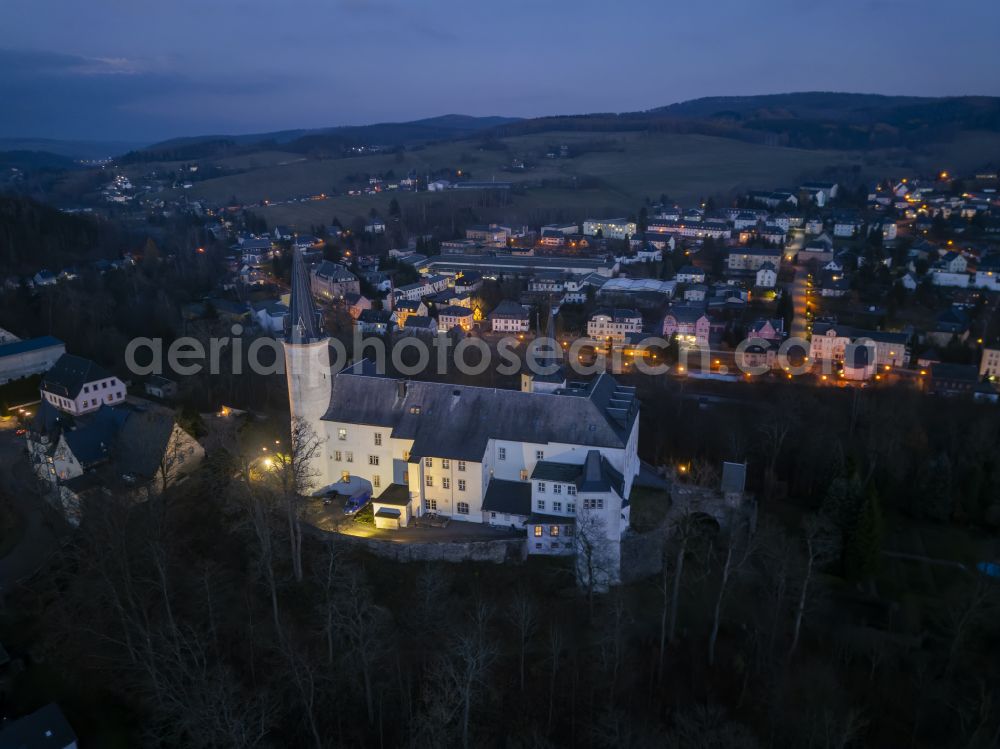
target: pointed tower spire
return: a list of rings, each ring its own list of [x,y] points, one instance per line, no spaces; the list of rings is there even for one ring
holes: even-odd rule
[[[317,340],[321,337],[318,330],[315,307],[311,292],[311,287],[309,275],[301,250],[293,245],[293,261],[291,275],[291,290],[289,306],[289,316],[290,326],[288,332],[288,343],[310,343]]]

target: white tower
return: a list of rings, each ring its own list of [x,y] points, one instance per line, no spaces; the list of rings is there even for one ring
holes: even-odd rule
[[[312,298],[309,275],[300,250],[293,248],[292,284],[289,306],[289,324],[283,344],[285,365],[291,418],[306,423],[322,445],[316,452],[314,469],[317,473],[313,482],[317,489],[334,481],[328,475],[325,443],[328,437],[322,419],[328,408],[331,395],[331,377],[329,338],[323,333],[317,319],[317,312]]]

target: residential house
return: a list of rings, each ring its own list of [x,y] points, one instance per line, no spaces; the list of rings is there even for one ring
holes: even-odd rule
[[[345,295],[344,299],[348,313],[353,320],[357,320],[365,310],[371,310],[373,306],[372,300],[361,294],[352,294]]]
[[[936,320],[934,328],[926,333],[926,339],[938,346],[947,347],[953,339],[964,342],[968,339],[970,332],[970,321],[965,311],[956,306],[952,306],[940,314]]]
[[[425,304],[421,300],[399,299],[394,306],[392,318],[396,325],[401,327],[408,316],[413,315],[428,316],[428,310]]]
[[[387,311],[381,310],[367,309],[362,311],[356,319],[355,324],[358,331],[362,334],[385,335],[391,327],[392,323],[392,315]]]
[[[146,394],[162,400],[170,400],[176,397],[178,390],[178,386],[176,382],[160,375],[152,375],[144,384],[144,390]]]
[[[615,308],[613,309],[601,309],[591,315],[587,323],[587,335],[595,340],[621,342],[625,340],[628,334],[642,332],[642,317],[636,310]]]
[[[980,375],[975,365],[966,365],[946,363],[936,363],[931,365],[930,371],[929,390],[937,395],[951,396],[974,395],[980,383]]]
[[[711,327],[710,320],[706,314],[704,305],[690,304],[692,305],[674,305],[665,315],[662,327],[663,337],[668,339],[672,336],[677,336],[678,342],[685,345],[695,345],[706,350],[709,346]]]
[[[386,230],[386,224],[380,217],[376,215],[367,220],[364,226],[364,232],[370,234],[384,234]]]
[[[776,266],[768,261],[761,264],[756,273],[756,286],[759,288],[771,289],[775,287],[777,283],[777,275]]]
[[[727,266],[730,271],[751,271],[755,273],[764,263],[769,263],[776,269],[780,267],[782,256],[782,250],[773,248],[745,248],[730,251],[727,261]]]
[[[512,300],[505,299],[500,302],[489,315],[489,319],[492,332],[497,333],[524,333],[530,329],[530,320],[528,311],[524,306]]]
[[[289,313],[288,307],[280,301],[274,300],[255,302],[251,304],[252,313],[255,321],[263,331],[277,335],[282,335],[286,329]]]
[[[73,415],[80,415],[98,410],[101,406],[120,403],[125,398],[126,390],[124,383],[102,367],[88,359],[64,353],[56,362],[54,366],[44,374],[40,384],[41,398],[56,408]]]
[[[973,282],[976,287],[993,291],[1000,291],[1000,254],[993,254],[980,260],[976,269],[975,277]]]
[[[313,296],[328,300],[344,300],[348,294],[360,294],[360,280],[343,265],[325,260],[311,270],[310,277]]]
[[[833,235],[836,237],[850,238],[856,236],[861,230],[864,224],[860,218],[849,216],[840,216],[834,220]]]
[[[425,316],[415,315],[409,315],[400,327],[400,333],[407,335],[435,335],[438,331],[438,324],[433,318]]]
[[[472,309],[468,307],[456,305],[451,305],[438,310],[438,329],[442,331],[447,331],[458,328],[465,332],[472,330],[474,317]]]
[[[588,219],[583,222],[583,234],[590,236],[601,236],[605,238],[618,239],[625,239],[634,235],[637,231],[637,227],[635,223],[624,218],[614,218],[610,219]]]
[[[704,270],[692,265],[684,265],[677,271],[673,280],[679,283],[704,283],[706,280],[706,274]]]
[[[1000,379],[1000,347],[996,346],[985,346],[982,351],[982,356],[979,373],[981,377],[987,377],[993,379]]]
[[[908,343],[910,337],[904,333],[865,330],[831,323],[816,322],[813,326],[810,344],[810,359],[815,362],[843,362],[847,347],[854,344],[864,344],[874,349],[872,359],[877,367],[905,367],[909,357]]]

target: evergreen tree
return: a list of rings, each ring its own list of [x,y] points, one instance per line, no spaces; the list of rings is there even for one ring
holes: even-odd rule
[[[877,572],[880,564],[884,527],[883,518],[877,492],[873,489],[868,492],[854,526],[848,536],[845,552],[845,571],[850,579],[858,581],[870,580]]]

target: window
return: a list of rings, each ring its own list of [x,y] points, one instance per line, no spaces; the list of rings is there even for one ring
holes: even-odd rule
[[[497,452],[498,456],[498,460],[502,461],[506,461],[506,447],[499,447]]]
[[[346,428],[339,428],[338,431],[338,439],[342,441],[346,440],[347,436],[347,432]]]
[[[556,525],[552,525],[554,526],[550,526],[549,531],[550,536],[556,537],[560,536],[559,535],[560,526]]]
[[[458,461],[457,466],[458,471],[463,472],[466,470],[466,462],[464,461]]]
[[[456,506],[457,512],[460,514],[468,515],[470,510],[468,503],[464,502],[458,502]]]
[[[349,482],[350,478],[350,473],[347,471],[342,471],[341,478],[342,482]]]
[[[102,384],[102,389],[107,389],[109,383],[105,382],[103,383]]]
[[[536,450],[535,455],[536,461],[539,461],[544,460],[544,451],[542,450]]]
[[[536,537],[540,537],[543,535],[543,531],[542,526],[536,526],[538,525],[534,526],[534,536]]]
[[[382,445],[382,434],[380,433],[374,433],[374,443],[377,447]]]
[[[428,487],[433,487],[433,477],[429,475],[428,475],[426,476],[425,477],[425,486]]]
[[[424,467],[429,468],[433,467],[433,459],[430,457],[425,457],[424,460]]]
[[[374,466],[379,466],[379,456],[375,455],[368,455],[368,461],[369,465]]]
[[[88,385],[84,385],[83,390],[84,393],[89,393],[89,391],[90,389]]]
[[[592,499],[584,499],[584,509],[604,509],[604,498],[594,498]]]
[[[567,494],[571,496],[575,496],[577,492],[576,486],[571,484],[567,486]]]
[[[462,492],[466,491],[466,481],[462,479],[461,479],[459,480],[458,481],[458,489],[461,493]]]
[[[554,512],[561,512],[562,510],[562,503],[554,500],[552,508]]]
[[[562,485],[560,484],[554,484],[553,487],[553,493],[556,494],[561,494],[562,492]]]
[[[575,513],[576,511],[576,507],[575,503],[567,503],[567,512],[570,513]]]
[[[442,468],[445,469],[449,469],[450,467],[450,461],[447,459],[442,459]]]
[[[528,472],[525,468],[520,471],[520,480],[524,481],[528,480],[529,477]]]
[[[546,510],[546,505],[545,500],[540,499],[536,501],[536,509],[542,511]]]
[[[545,493],[546,491],[546,486],[545,482],[537,482],[537,489],[538,493]]]
[[[354,462],[353,461],[353,452],[351,451],[346,451],[345,454],[345,462],[350,463]]]
[[[490,515],[491,520],[495,520],[497,517],[497,513],[495,512],[491,512]]]
[[[430,510],[437,510],[437,499],[425,499],[424,502],[425,509]]]
[[[442,487],[445,489],[450,489],[450,478],[446,477],[442,477]]]
[[[380,476],[376,474],[376,475],[373,476],[372,483],[374,488],[379,488],[381,485],[381,481]]]
[[[338,450],[334,452],[334,459],[339,462],[342,461],[342,452]]]
[[[569,525],[565,526],[565,535],[568,536],[573,536],[574,532],[574,528],[572,525]],[[570,544],[567,544],[567,547],[570,547]]]

